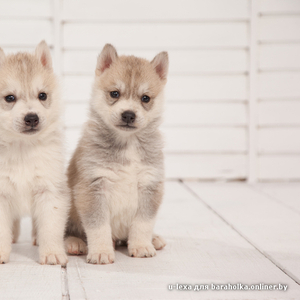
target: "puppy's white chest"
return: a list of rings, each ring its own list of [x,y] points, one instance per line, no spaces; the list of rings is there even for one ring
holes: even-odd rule
[[[139,188],[141,184],[145,184],[145,181],[149,181],[149,175],[145,170],[149,169],[141,162],[141,158],[139,153],[135,147],[129,147],[125,153],[126,159],[129,163],[122,166],[115,173],[114,178],[111,178],[111,185],[110,183],[108,193],[111,216],[111,224],[113,237],[117,239],[127,239],[128,235],[128,231],[132,221],[138,209],[139,199]]]
[[[11,202],[11,206],[14,207],[14,212],[20,215],[29,213],[32,203],[32,188],[35,174],[35,170],[34,157],[29,157],[24,153],[20,152],[16,153],[15,149],[10,149],[11,151],[2,152],[0,163],[0,179],[2,192],[7,195]]]

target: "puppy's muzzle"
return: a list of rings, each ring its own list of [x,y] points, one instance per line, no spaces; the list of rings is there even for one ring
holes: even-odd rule
[[[121,116],[122,116],[122,121],[126,123],[126,124],[130,124],[134,123],[135,119],[136,119],[136,115],[135,114],[133,111],[127,111],[123,112]]]
[[[38,126],[39,122],[39,118],[37,114],[34,114],[30,113],[32,114],[27,114],[24,119],[26,127],[34,128]]]

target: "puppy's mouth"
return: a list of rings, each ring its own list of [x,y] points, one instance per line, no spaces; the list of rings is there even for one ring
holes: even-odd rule
[[[127,124],[123,125],[117,125],[118,128],[122,130],[128,131],[136,129],[137,127]]]
[[[28,135],[32,135],[38,132],[40,130],[35,128],[31,128],[23,131],[21,132]]]

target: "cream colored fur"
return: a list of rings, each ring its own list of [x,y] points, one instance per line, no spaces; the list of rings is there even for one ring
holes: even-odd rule
[[[0,263],[8,262],[11,249],[11,242],[17,242],[19,231],[19,220],[23,215],[31,214],[33,221],[33,244],[39,244],[40,264],[60,264],[64,265],[68,262],[63,243],[63,238],[70,202],[66,176],[64,171],[63,144],[63,137],[61,117],[62,112],[60,94],[57,80],[53,72],[50,52],[46,43],[42,42],[37,46],[35,54],[23,53],[5,56],[0,48],[0,186]],[[24,117],[29,113],[38,114],[40,122],[35,133],[27,133],[24,123]],[[8,104],[5,100],[6,95],[12,95],[16,96],[16,101]],[[42,92],[46,93],[48,98],[44,101],[40,100],[37,95]]]

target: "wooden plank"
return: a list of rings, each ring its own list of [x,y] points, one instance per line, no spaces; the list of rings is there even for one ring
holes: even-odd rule
[[[47,43],[52,44],[52,33],[51,22],[46,20],[22,20],[22,23],[18,20],[0,20],[0,34],[1,46],[16,46],[20,47],[25,46],[34,46],[42,40],[45,39]],[[8,32],[8,27],[9,29],[9,35]]]
[[[260,3],[260,12],[266,14],[272,13],[281,14],[293,14],[300,13],[300,2],[297,0],[283,0],[285,1],[279,0],[261,0]]]
[[[1,1],[0,18],[7,18],[12,19],[12,18],[16,19],[20,17],[23,18],[51,18],[51,0],[38,0],[40,1],[33,0],[29,0],[25,1],[21,0],[11,0],[9,1]]]
[[[227,126],[246,126],[247,122],[247,108],[245,103],[176,103],[168,102],[165,106],[165,113],[163,125],[164,127],[179,126],[218,126],[222,125]],[[85,103],[68,103],[66,106],[65,115],[66,127],[81,127],[83,123],[87,120],[89,104],[87,100]]]
[[[125,2],[121,0],[112,2],[102,3],[96,0],[80,1],[65,0],[63,3],[63,11],[65,20],[79,21],[83,20],[96,21],[113,21],[117,22],[128,21],[154,21],[167,20],[171,21],[178,20],[194,20],[203,19],[207,20],[216,19],[244,19],[248,17],[248,0],[212,0],[208,1],[204,0],[190,0],[182,1],[178,0],[172,2],[172,8],[170,8],[170,2],[165,0],[154,0],[150,2],[141,2],[137,0],[130,0]]]
[[[261,128],[258,133],[259,147],[259,153],[266,154],[264,153],[269,153],[273,154],[280,153],[288,154],[289,153],[293,154],[297,153],[300,154],[300,138],[299,140],[300,132],[300,128]]]
[[[202,185],[194,183],[185,183],[194,190],[203,201],[209,205],[229,223],[277,265],[299,283],[300,281],[300,261],[299,254],[300,248],[299,237],[300,221],[299,214],[285,207],[262,194],[242,184],[230,184],[218,186],[206,185]],[[298,293],[300,293],[300,288],[298,284]]]
[[[279,44],[275,45],[271,44],[264,44],[260,46],[259,57],[259,69],[262,70],[300,70],[300,45],[296,44]]]
[[[57,299],[61,299],[62,295],[61,288],[61,266],[43,266],[38,263],[38,248],[31,245],[30,236],[31,221],[30,218],[25,218],[21,224],[21,233],[20,240],[17,244],[13,244],[12,251],[9,264],[1,265],[0,280],[0,300],[13,299],[20,299],[24,300],[43,299],[48,300]]]
[[[185,153],[202,152],[212,152],[219,153],[226,152],[237,153],[246,152],[246,130],[243,128],[182,128],[162,128],[162,131],[166,140],[165,152],[181,152]],[[76,128],[69,128],[66,132],[67,141],[69,152],[75,149],[82,129]]]
[[[300,212],[300,184],[298,183],[267,183],[262,184],[259,184],[255,187],[269,195],[270,197],[276,201],[279,201],[283,205],[293,210],[298,211],[299,214]]]
[[[247,97],[247,77],[243,75],[236,75],[232,76],[169,76],[166,88],[166,97],[167,101],[183,101],[214,100],[227,100],[244,101]],[[66,100],[86,101],[90,96],[91,88],[93,80],[93,76],[64,76],[64,84],[63,95]]]
[[[299,286],[283,273],[199,201],[192,196],[189,192],[176,182],[167,182],[165,198],[158,217],[155,231],[165,237],[167,241],[166,249],[158,252],[156,257],[147,259],[137,259],[128,257],[127,249],[121,246],[117,249],[115,263],[110,265],[91,265],[85,263],[85,257],[70,257],[70,262],[68,268],[70,286],[80,284],[82,288],[79,294],[71,289],[70,294],[71,299],[139,299],[197,299],[202,298],[215,300],[220,299],[267,299],[271,297],[276,300],[285,297],[292,298],[299,294]],[[191,284],[208,283],[235,283],[240,282],[245,283],[268,282],[289,284],[288,292],[270,291],[251,292],[239,291],[209,291],[201,292],[168,290],[168,285],[183,282]],[[86,294],[82,295],[83,288]]]
[[[300,84],[299,86],[300,78],[300,72],[283,72],[275,73],[261,73],[259,76],[259,95],[261,99],[269,99],[269,98],[273,99],[294,98],[300,98]]]
[[[247,107],[245,103],[176,103],[168,102],[165,106],[165,116],[163,126],[218,126],[222,125],[227,126],[246,126],[247,122]]]
[[[165,137],[166,141],[165,152],[182,152],[186,153],[201,152],[212,152],[219,153],[226,152],[237,153],[246,152],[247,147],[246,138],[246,128],[182,128],[163,128],[162,131]]]
[[[248,43],[247,38],[247,24],[238,22],[236,23],[214,23],[196,23],[168,24],[164,23],[146,24],[117,24],[113,23],[108,26],[105,24],[83,23],[69,23],[65,24],[63,31],[64,48],[74,48],[87,49],[92,48],[101,49],[105,43],[109,42],[113,44],[117,47],[131,49],[160,49],[179,48],[216,47],[246,47]]]
[[[166,178],[171,179],[176,179],[180,178],[185,179],[196,179],[213,180],[244,179],[246,178],[247,162],[247,156],[242,154],[174,154],[166,153],[165,158]]]
[[[300,27],[300,16],[266,16],[260,18],[259,40],[263,42],[273,42],[296,41],[300,41],[300,30],[295,30]]]
[[[294,100],[291,101],[287,100],[282,101],[268,101],[260,102],[259,107],[258,117],[259,121],[259,125],[264,126],[273,126],[288,125],[286,126],[293,125],[300,125],[300,121],[299,117],[300,113],[300,101]]]
[[[259,179],[262,180],[300,180],[300,155],[263,155],[259,157]]]
[[[168,51],[170,62],[169,74],[190,74],[213,73],[241,73],[247,71],[247,50],[227,50],[172,50]],[[64,51],[63,56],[63,71],[68,74],[74,74],[93,75],[95,70],[96,62],[97,57],[101,50],[84,50],[83,51],[69,50]],[[118,51],[119,55],[134,55],[138,57],[143,57],[151,61],[158,52],[155,50],[132,50],[122,51]]]

